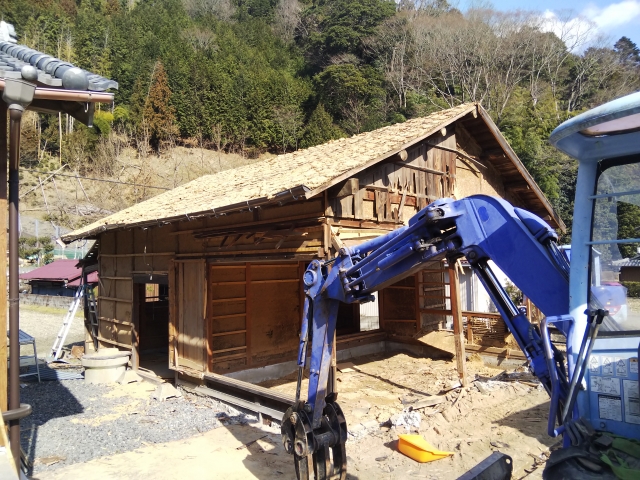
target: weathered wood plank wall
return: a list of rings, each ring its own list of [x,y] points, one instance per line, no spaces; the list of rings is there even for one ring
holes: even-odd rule
[[[171,225],[101,234],[100,268],[103,281],[99,298],[101,343],[134,349],[137,336],[135,325],[133,276],[138,273],[169,275],[169,317],[170,365],[175,368],[222,373],[295,359],[303,297],[300,279],[308,260],[335,255],[341,245],[353,245],[396,229],[432,200],[453,195],[456,185],[457,140],[453,126],[389,159],[362,171],[316,198],[216,217],[186,221]],[[447,285],[441,266],[435,266],[386,288],[379,296],[382,328],[391,335],[412,336],[419,330],[443,328],[448,314]]]

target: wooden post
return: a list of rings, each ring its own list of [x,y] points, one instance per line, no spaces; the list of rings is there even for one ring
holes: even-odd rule
[[[7,397],[8,393],[7,374],[8,370],[7,359],[7,340],[6,333],[8,329],[7,320],[7,231],[8,224],[7,219],[8,212],[7,195],[7,105],[4,101],[0,101],[0,411],[7,411]]]
[[[251,339],[253,331],[253,321],[251,307],[252,288],[251,283],[252,272],[251,270],[251,262],[246,262],[245,273],[245,327],[246,331],[245,335],[246,357],[246,365],[252,365],[252,344]]]
[[[450,263],[448,268],[450,285],[450,296],[451,308],[453,319],[454,336],[456,359],[458,374],[462,387],[467,386],[466,360],[463,331],[462,312],[459,291],[459,278],[455,263]]]
[[[327,394],[337,393],[337,340],[336,342],[337,333],[335,330],[332,341],[332,348],[331,367],[329,373],[327,388]],[[323,222],[323,237],[324,251],[325,255],[323,259],[327,260],[331,258],[331,228],[326,219],[324,224]],[[313,328],[311,324],[309,328]],[[337,255],[340,252],[336,252]]]
[[[132,290],[132,304],[131,321],[132,325],[131,338],[131,356],[130,360],[132,370],[138,371],[140,366],[140,325],[141,321],[140,314],[141,314],[140,309],[143,307],[146,300],[146,284],[138,284],[131,282]]]

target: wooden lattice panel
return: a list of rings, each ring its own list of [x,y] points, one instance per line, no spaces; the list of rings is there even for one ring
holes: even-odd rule
[[[500,315],[496,314],[477,312],[463,312],[463,319],[466,319],[467,329],[467,337],[468,343],[479,345],[485,345],[504,346],[506,338],[509,333]]]

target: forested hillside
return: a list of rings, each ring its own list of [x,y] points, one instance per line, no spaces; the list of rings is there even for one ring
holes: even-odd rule
[[[628,39],[596,41],[593,32],[572,30],[573,22],[544,18],[540,12],[500,12],[484,9],[456,10],[445,0],[417,1],[351,0],[0,0],[0,15],[16,27],[19,42],[120,82],[113,109],[96,113],[95,127],[88,129],[61,118],[41,116],[29,127],[24,162],[44,168],[48,159],[58,158],[79,172],[113,176],[107,155],[124,144],[146,156],[175,145],[197,146],[254,157],[266,152],[279,153],[378,128],[464,102],[479,101],[488,111],[559,212],[569,225],[576,165],[545,142],[553,128],[573,114],[640,88],[640,50]]]

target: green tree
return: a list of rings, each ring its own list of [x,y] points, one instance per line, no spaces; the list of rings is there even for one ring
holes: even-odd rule
[[[640,50],[635,43],[625,36],[622,36],[614,45],[613,50],[618,54],[620,58],[623,63],[630,64],[636,66],[640,65]]]
[[[310,34],[304,41],[305,48],[307,49],[309,61],[318,66],[326,62],[328,57],[343,54],[351,54],[362,55],[364,39],[374,34],[376,27],[386,19],[394,15],[396,10],[396,3],[391,0],[319,0],[310,7],[305,14],[305,23],[311,26]]]
[[[314,80],[320,101],[324,104],[327,110],[334,118],[338,119],[341,126],[349,133],[355,134],[381,127],[385,119],[381,108],[384,103],[385,95],[379,71],[369,66],[359,67],[350,63],[336,65],[331,65],[315,76]]]
[[[302,135],[300,142],[300,148],[306,148],[325,143],[331,140],[338,139],[346,135],[336,126],[322,104],[319,104],[315,109],[311,115]]]
[[[45,264],[51,263],[53,260],[53,254],[54,246],[51,238],[42,236],[43,237],[21,237],[19,240],[19,256],[24,259],[34,261],[39,261]]]
[[[630,203],[622,201],[617,201],[617,225],[618,223],[617,239],[639,238],[640,234],[640,206]],[[636,243],[632,244],[619,244],[620,252],[623,258],[628,258],[637,255],[640,244]]]

